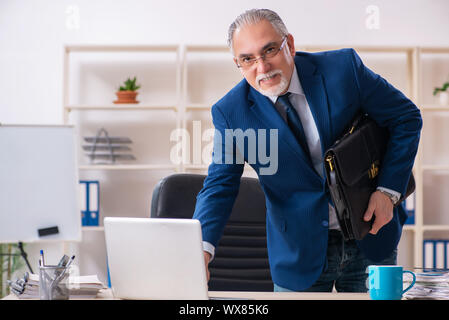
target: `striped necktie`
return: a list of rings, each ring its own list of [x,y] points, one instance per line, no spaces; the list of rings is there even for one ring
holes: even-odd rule
[[[288,91],[286,94],[279,96],[276,102],[285,110],[287,119],[287,123],[297,140],[302,147],[306,154],[310,157],[310,154],[306,139],[305,133],[300,119],[296,111],[290,101],[289,98],[290,93]]]

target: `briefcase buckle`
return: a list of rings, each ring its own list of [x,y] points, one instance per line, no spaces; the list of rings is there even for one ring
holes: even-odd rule
[[[370,179],[374,179],[378,174],[379,170],[378,164],[379,166],[379,161],[375,161],[371,166],[369,170],[368,171],[368,175]]]
[[[333,157],[330,155],[328,155],[325,160],[328,162],[328,165],[330,169],[330,171],[333,171],[333,163],[332,165]]]

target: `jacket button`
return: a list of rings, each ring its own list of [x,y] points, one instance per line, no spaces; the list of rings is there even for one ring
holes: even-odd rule
[[[324,220],[322,222],[322,226],[324,227],[328,227],[329,225],[328,221]]]

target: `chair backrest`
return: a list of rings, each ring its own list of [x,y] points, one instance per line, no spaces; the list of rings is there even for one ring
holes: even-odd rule
[[[209,291],[274,291],[269,266],[266,241],[266,215],[265,196],[260,186],[258,179],[246,177],[242,177],[239,192],[230,217],[225,227],[223,235],[217,246],[214,259],[209,266],[210,274]],[[161,180],[153,191],[151,207],[151,217],[170,218],[192,218],[196,202],[196,197],[203,186],[205,175],[193,174],[173,174]]]

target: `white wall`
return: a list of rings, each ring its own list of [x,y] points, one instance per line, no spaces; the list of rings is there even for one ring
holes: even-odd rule
[[[271,8],[280,14],[290,31],[295,36],[297,46],[302,43],[310,45],[329,44],[346,46],[365,45],[392,45],[449,46],[449,20],[447,16],[449,9],[449,0],[344,0],[336,1],[314,0],[277,0],[213,1],[191,0],[187,1],[175,0],[134,0],[122,1],[100,0],[0,0],[0,123],[62,123],[62,46],[67,43],[138,44],[225,44],[227,28],[235,17],[248,8],[259,7]],[[369,29],[370,14],[365,11],[371,4],[379,9],[379,24],[377,29]]]

